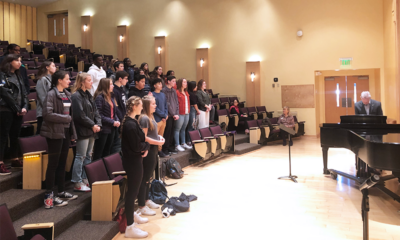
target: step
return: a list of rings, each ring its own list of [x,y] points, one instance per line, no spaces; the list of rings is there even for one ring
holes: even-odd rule
[[[22,169],[18,168],[12,168],[10,169],[12,173],[9,175],[1,175],[0,178],[0,193],[4,192],[10,189],[14,189],[18,187],[19,184],[22,184]]]
[[[0,193],[0,204],[6,203],[11,217],[12,221],[15,221],[24,216],[30,213],[38,208],[43,206],[45,190],[30,190],[14,189],[10,189],[10,190]]]
[[[179,152],[176,154],[170,154],[172,155],[165,158],[161,158],[164,160],[171,158],[173,158],[178,161],[179,165],[180,163],[181,168],[183,168],[190,165],[191,164],[189,160],[192,158],[194,158],[194,150],[186,150],[183,152]]]
[[[261,145],[257,144],[249,143],[243,143],[235,146],[235,154],[239,155],[244,154],[248,152],[256,150],[261,148]]]
[[[79,240],[89,240],[93,239],[98,240],[109,240],[113,238],[119,231],[118,222],[114,221],[85,221],[81,220],[73,225],[57,237],[56,240],[72,240],[70,239]]]
[[[89,208],[90,210],[91,200],[91,192],[72,192],[72,189],[67,189],[68,192],[78,195],[77,199],[69,201],[69,203],[67,206],[59,207],[55,207],[52,209],[45,209],[44,204],[38,208],[34,211],[24,216],[13,223],[14,227],[18,236],[23,235],[23,231],[21,227],[26,224],[53,222],[54,222],[55,229],[54,236],[56,237],[73,225],[84,218],[85,211]]]
[[[249,135],[243,134],[236,134],[235,137],[235,145],[238,145],[244,143],[249,143]]]

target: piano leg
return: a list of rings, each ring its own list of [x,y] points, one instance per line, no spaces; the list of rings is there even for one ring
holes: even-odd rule
[[[367,189],[363,189],[362,192],[363,196],[362,203],[362,207],[361,205],[362,211],[363,229],[363,240],[368,240],[369,238],[369,220],[368,216],[369,208],[369,199],[368,194],[369,190]]]
[[[323,164],[324,166],[323,170],[323,174],[330,174],[330,172],[327,167],[328,159],[328,153],[329,147],[322,147],[323,155]]]

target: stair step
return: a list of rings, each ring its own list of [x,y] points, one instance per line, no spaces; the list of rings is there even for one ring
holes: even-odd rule
[[[180,163],[181,168],[183,168],[190,165],[191,163],[190,164],[189,160],[194,157],[193,156],[194,150],[186,150],[183,152],[179,152],[176,154],[172,154],[172,155],[165,158],[162,158],[163,160],[171,158],[173,158],[178,161],[179,165]]]
[[[239,155],[244,154],[248,152],[256,150],[261,148],[261,145],[257,144],[249,143],[243,143],[235,146],[235,154]]]
[[[236,134],[235,137],[235,145],[238,145],[244,143],[249,143],[249,135],[243,134]]]
[[[0,176],[0,193],[4,192],[10,189],[14,189],[18,187],[19,184],[22,184],[22,169],[18,168],[11,168],[11,172],[13,172],[9,175]]]
[[[44,194],[45,190],[30,190],[14,189],[10,189],[10,190],[0,193],[0,204],[6,203],[11,217],[12,221],[16,221],[17,220],[25,215],[30,213],[36,209],[43,206],[44,198]]]
[[[24,216],[13,223],[14,227],[18,236],[23,235],[23,231],[21,227],[26,224],[53,222],[54,222],[54,236],[56,237],[78,221],[84,219],[84,214],[86,209],[90,208],[91,202],[91,192],[75,192],[69,191],[73,189],[67,189],[68,192],[78,195],[77,199],[69,201],[68,206],[59,207],[55,207],[52,209],[45,209],[44,204],[38,208],[34,211]]]
[[[56,240],[68,240],[72,239],[77,240],[89,240],[93,239],[100,240],[109,240],[113,238],[119,231],[118,222],[114,221],[85,221],[81,220],[69,228],[57,237]]]

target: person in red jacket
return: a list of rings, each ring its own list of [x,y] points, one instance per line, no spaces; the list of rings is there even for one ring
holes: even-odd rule
[[[182,78],[177,81],[177,89],[176,91],[178,99],[179,107],[179,118],[176,122],[175,126],[174,133],[175,146],[177,151],[185,151],[185,149],[192,149],[192,147],[187,145],[185,139],[185,137],[186,133],[185,133],[187,125],[189,120],[190,106],[190,102],[189,95],[187,91],[187,80],[183,78]]]

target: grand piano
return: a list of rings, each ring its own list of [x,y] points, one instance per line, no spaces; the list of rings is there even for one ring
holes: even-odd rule
[[[368,240],[368,213],[369,209],[368,194],[368,189],[372,187],[377,188],[394,199],[395,201],[400,202],[400,196],[399,196],[385,187],[385,181],[397,178],[400,179],[400,124],[386,124],[387,116],[363,115],[350,115],[348,116],[341,116],[341,122],[336,124],[332,123],[324,123],[320,128],[320,138],[323,155],[323,174],[330,174],[335,179],[339,175],[353,180],[359,184],[363,197],[362,205],[363,227],[364,240]],[[345,148],[350,150],[355,153],[356,171],[356,176],[333,169],[328,169],[328,152],[329,148]],[[377,170],[383,170],[392,171],[392,175],[381,176]]]

